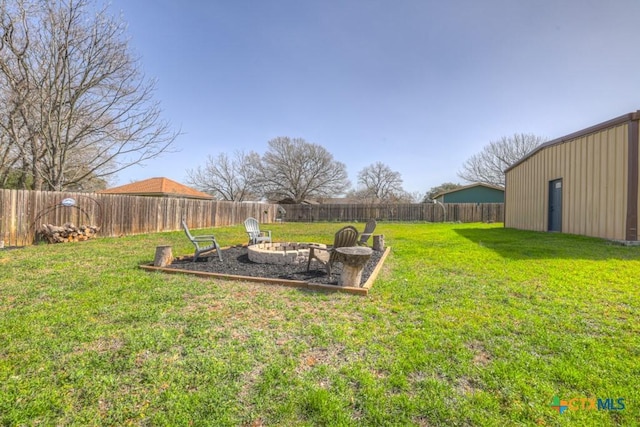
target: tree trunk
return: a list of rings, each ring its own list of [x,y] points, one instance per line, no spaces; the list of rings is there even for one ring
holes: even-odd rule
[[[378,251],[384,251],[385,248],[384,235],[374,235],[373,238],[373,250]]]
[[[164,267],[172,263],[173,258],[172,253],[172,246],[157,246],[156,249],[154,263],[153,265],[157,267]]]

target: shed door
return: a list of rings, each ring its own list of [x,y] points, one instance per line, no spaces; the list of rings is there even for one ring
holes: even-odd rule
[[[558,179],[549,182],[549,192],[548,231],[562,232],[562,179]]]

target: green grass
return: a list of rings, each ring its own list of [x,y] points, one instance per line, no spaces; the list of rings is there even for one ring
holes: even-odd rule
[[[381,224],[377,230],[393,250],[368,297],[146,272],[137,266],[152,260],[156,245],[172,244],[175,256],[190,254],[193,248],[181,232],[97,240],[73,244],[43,245],[0,252],[0,425],[285,425],[289,426],[344,425],[506,426],[517,425],[640,425],[640,289],[640,247],[623,247],[601,240],[575,236],[518,231],[486,224]],[[291,224],[269,226],[277,240],[330,242],[340,224]],[[554,395],[566,400],[574,398],[624,398],[626,409],[617,411],[576,410],[559,414],[549,407]],[[213,230],[222,244],[245,243],[244,230],[239,226]]]

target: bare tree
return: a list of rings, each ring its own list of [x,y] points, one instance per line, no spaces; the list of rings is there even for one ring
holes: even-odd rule
[[[547,140],[545,138],[531,134],[515,134],[509,137],[503,137],[499,140],[490,142],[480,153],[474,155],[465,161],[462,167],[462,170],[457,173],[460,178],[470,182],[479,182],[499,186],[505,186],[504,170],[541,144]]]
[[[423,203],[428,203],[433,201],[438,194],[446,191],[453,190],[460,188],[462,185],[458,183],[446,182],[434,187],[432,187],[428,190],[423,199]]]
[[[256,167],[260,162],[260,156],[254,152],[245,153],[237,150],[231,160],[224,152],[215,157],[208,156],[206,164],[187,171],[188,183],[200,190],[210,194],[219,199],[231,201],[242,201],[257,198],[256,181],[257,176]]]
[[[299,203],[308,198],[317,197],[331,197],[343,194],[350,185],[344,164],[333,159],[332,155],[324,148],[319,145],[308,142],[300,138],[278,137],[268,142],[269,148],[263,156],[259,166],[259,183],[263,194],[273,200],[289,198],[295,203]]]
[[[30,45],[29,34],[25,28],[29,15],[33,12],[22,2],[13,4],[3,0],[0,4],[0,66],[0,144],[2,155],[2,161],[0,167],[0,181],[4,187],[12,180],[12,186],[25,186],[28,180],[27,176],[33,162],[29,155],[34,149],[33,145],[37,141],[29,140],[29,130],[34,128],[35,124],[30,118],[29,110],[34,100],[34,91],[30,91],[29,87],[35,87],[36,83],[31,81],[31,75],[27,71],[31,64],[27,60],[27,51]]]
[[[16,179],[15,178],[18,173],[17,166],[20,160],[20,156],[8,135],[0,133],[0,188],[9,188],[13,186],[9,182]]]
[[[19,155],[24,175],[30,177],[34,189],[60,190],[79,186],[85,180],[109,177],[126,168],[156,157],[169,150],[177,135],[161,117],[160,105],[153,100],[154,84],[141,74],[138,61],[129,54],[124,23],[109,16],[105,7],[94,13],[92,0],[0,0],[0,85],[0,131]]]
[[[399,172],[394,171],[388,166],[381,162],[377,162],[362,169],[358,174],[358,183],[360,188],[351,194],[364,200],[380,202],[387,202],[406,201],[413,198],[402,188],[403,181]]]

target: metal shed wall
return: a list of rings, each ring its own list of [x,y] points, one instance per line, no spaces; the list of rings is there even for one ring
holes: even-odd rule
[[[437,198],[437,200],[443,203],[504,203],[504,190],[500,189],[489,188],[484,186],[472,186],[474,187],[463,188],[459,190],[448,192]]]
[[[542,231],[548,230],[549,181],[562,178],[562,232],[603,238],[625,240],[629,238],[627,205],[629,185],[629,138],[634,132],[637,146],[637,123],[621,118],[603,124],[596,129],[586,130],[552,142],[538,150],[523,161],[511,167],[506,173],[505,216],[505,227]],[[636,166],[638,161],[636,150],[635,157]],[[633,226],[638,226],[636,218]]]

